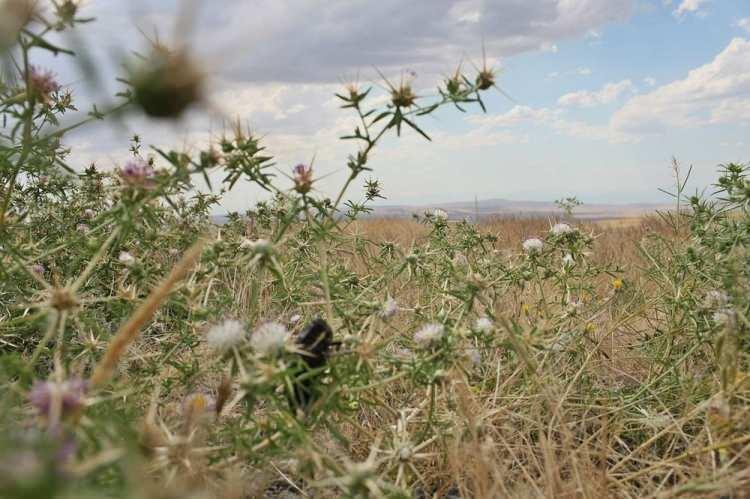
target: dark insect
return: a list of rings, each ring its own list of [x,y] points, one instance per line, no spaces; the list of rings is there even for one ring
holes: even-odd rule
[[[333,341],[333,330],[323,318],[317,318],[312,321],[297,335],[296,344],[300,351],[299,356],[301,360],[299,369],[293,381],[293,393],[288,394],[289,404],[293,409],[300,408],[305,409],[319,397],[321,393],[319,382],[322,375],[323,368],[327,363],[331,348],[339,344]]]

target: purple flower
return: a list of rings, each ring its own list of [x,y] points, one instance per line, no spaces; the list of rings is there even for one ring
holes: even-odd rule
[[[75,414],[83,408],[85,401],[85,395],[87,387],[87,382],[79,378],[74,378],[61,382],[51,381],[36,381],[28,395],[29,401],[42,416],[51,417],[51,411],[56,403],[60,403],[60,416],[63,417],[70,415]]]
[[[35,97],[44,103],[47,103],[51,94],[58,91],[60,89],[60,85],[55,81],[54,73],[48,70],[43,70],[35,66],[31,65],[27,75],[29,86]]]
[[[32,272],[39,275],[44,274],[45,270],[45,266],[39,263],[34,263],[31,267]]]
[[[312,174],[312,168],[303,164],[298,164],[293,169],[293,178],[295,185],[295,190],[301,194],[305,194],[310,191],[313,183]]]
[[[155,173],[153,167],[148,163],[140,159],[129,160],[121,169],[120,175],[124,181],[128,184],[136,186],[147,187],[151,184]]]

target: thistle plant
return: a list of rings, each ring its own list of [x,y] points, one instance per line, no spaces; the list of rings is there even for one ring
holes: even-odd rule
[[[431,210],[408,227],[416,236],[402,241],[371,236],[362,218],[385,193],[369,161],[385,137],[410,133],[430,141],[424,118],[443,107],[484,109],[483,93],[496,88],[498,74],[485,65],[473,72],[454,71],[431,96],[414,92],[414,74],[376,86],[347,85],[336,97],[357,122],[343,140],[352,145],[345,181],[332,197],[317,192],[320,168],[312,162],[278,166],[260,138],[236,121],[201,151],[144,146],[151,139],[132,136],[129,160],[109,168],[69,164],[65,135],[125,109],[165,121],[177,119],[204,98],[205,78],[187,49],[156,45],[140,62],[129,65],[115,107],[80,113],[72,96],[48,70],[33,63],[40,50],[75,59],[71,52],[48,41],[51,32],[75,29],[80,22],[75,2],[56,2],[51,10],[30,9],[28,2],[2,2],[0,47],[14,60],[15,74],[0,85],[0,381],[3,397],[0,487],[24,497],[159,497],[188,494],[256,498],[280,489],[324,497],[511,496],[533,489],[553,495],[649,495],[710,487],[724,491],[747,482],[747,254],[748,190],[745,165],[724,166],[713,198],[685,197],[682,178],[676,196],[691,209],[664,214],[660,232],[638,239],[640,271],[603,258],[601,228],[571,219],[530,223],[522,234],[461,220],[441,209]],[[242,180],[266,194],[220,226],[211,221],[212,210]],[[650,366],[634,375],[626,369],[631,356]]]

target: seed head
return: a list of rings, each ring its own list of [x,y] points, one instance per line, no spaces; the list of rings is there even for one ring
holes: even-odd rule
[[[212,349],[220,353],[224,353],[240,344],[245,340],[246,332],[244,325],[240,321],[234,320],[225,320],[223,323],[213,326],[206,335],[206,342]]]
[[[430,323],[421,327],[414,335],[414,341],[423,346],[427,346],[437,342],[445,336],[445,329],[442,324]]]
[[[289,335],[289,332],[285,326],[278,322],[273,321],[263,323],[254,330],[250,338],[251,347],[258,353],[265,356],[273,356],[282,350]]]
[[[384,319],[388,319],[392,317],[397,313],[399,308],[397,303],[395,299],[390,296],[388,297],[381,307],[380,313],[380,317]]]
[[[550,233],[555,236],[560,236],[572,232],[573,230],[568,224],[562,223],[557,223],[550,229]]]
[[[725,291],[719,290],[710,290],[706,295],[704,299],[704,306],[707,308],[722,308],[726,307],[729,303],[729,297]]]
[[[126,251],[121,251],[118,257],[118,261],[122,264],[128,267],[129,267],[135,264],[136,260],[134,256],[130,253]]]
[[[392,88],[391,93],[391,102],[395,107],[404,108],[408,108],[414,105],[416,100],[416,95],[414,94],[410,84],[406,83],[402,83],[398,88]]]
[[[492,88],[495,84],[495,74],[493,70],[485,68],[480,71],[477,75],[476,80],[476,85],[478,89],[483,91]]]
[[[49,303],[51,307],[59,311],[64,311],[73,309],[77,307],[79,303],[77,298],[73,291],[67,288],[56,288],[51,291]]]
[[[434,210],[432,214],[434,218],[440,221],[447,221],[449,216],[447,212],[439,208]]]
[[[491,319],[486,316],[482,316],[476,320],[475,329],[480,332],[485,334],[490,332],[494,329],[494,325]]]
[[[534,254],[542,251],[543,243],[540,239],[536,238],[531,238],[524,241],[522,245],[525,252],[529,254]]]
[[[197,68],[184,50],[172,51],[161,45],[156,45],[145,61],[134,73],[131,79],[134,100],[147,115],[157,118],[178,118],[191,105],[201,99],[204,76]]]

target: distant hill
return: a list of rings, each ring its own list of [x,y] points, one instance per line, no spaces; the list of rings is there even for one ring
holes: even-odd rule
[[[415,205],[378,205],[373,208],[373,212],[365,217],[370,218],[409,218],[416,214],[421,215],[439,208],[448,213],[450,219],[475,219],[478,215],[480,219],[495,217],[518,217],[522,218],[545,217],[558,217],[564,213],[552,202],[526,201],[514,201],[503,199],[487,199],[476,202],[456,202],[437,204]],[[584,204],[578,207],[574,211],[575,218],[583,220],[609,220],[641,217],[655,212],[673,209],[674,205],[651,203],[633,203],[629,204]],[[222,224],[227,220],[225,215],[213,215],[213,220],[218,224]]]
[[[563,211],[552,202],[524,201],[514,201],[503,199],[489,199],[476,202],[459,202],[424,205],[382,205],[376,207],[370,217],[403,218],[433,210],[439,208],[447,212],[451,219],[499,217],[551,217],[563,215]],[[600,220],[638,217],[655,212],[672,209],[673,205],[649,203],[634,203],[630,204],[584,204],[573,211],[576,218],[590,220]]]

